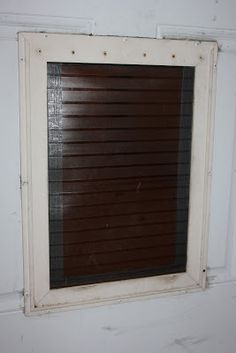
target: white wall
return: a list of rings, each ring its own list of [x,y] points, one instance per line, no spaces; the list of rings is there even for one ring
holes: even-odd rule
[[[0,353],[79,353],[104,353],[108,352],[163,353],[234,353],[236,345],[236,236],[235,227],[236,205],[236,158],[235,147],[236,87],[236,0],[181,0],[177,1],[165,0],[99,0],[69,0],[65,1],[51,0],[0,0],[0,95],[1,99],[0,160],[1,169],[0,204]],[[44,29],[62,31],[73,31],[100,34],[151,37],[163,35],[218,39],[221,49],[219,54],[218,67],[215,132],[213,171],[213,188],[210,226],[208,270],[209,288],[203,292],[161,298],[73,311],[30,318],[26,318],[22,311],[22,292],[23,288],[19,166],[19,117],[17,43],[15,34],[19,30],[33,30]],[[22,15],[12,16],[17,13]]]

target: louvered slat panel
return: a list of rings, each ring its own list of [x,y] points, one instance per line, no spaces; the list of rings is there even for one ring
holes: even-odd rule
[[[186,263],[190,164],[191,148],[192,111],[194,73],[193,68],[129,65],[66,64],[48,63],[48,118],[49,212],[50,254],[50,284],[52,288],[147,276],[184,271]]]

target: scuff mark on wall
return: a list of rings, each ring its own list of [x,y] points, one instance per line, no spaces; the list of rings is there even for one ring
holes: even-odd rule
[[[169,352],[170,347],[178,346],[182,348],[183,350],[183,352],[190,353],[196,352],[195,351],[194,347],[192,350],[191,346],[196,346],[208,341],[209,339],[209,337],[208,336],[202,337],[184,336],[186,337],[176,338],[174,339],[172,343],[171,343],[165,348],[169,349],[165,351],[168,352]]]

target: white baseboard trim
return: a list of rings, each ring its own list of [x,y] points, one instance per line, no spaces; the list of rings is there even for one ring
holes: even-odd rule
[[[95,26],[95,21],[90,18],[68,17],[49,16],[31,15],[0,13],[0,40],[17,40],[17,33],[21,31],[43,32],[64,33],[87,34],[94,34]]]

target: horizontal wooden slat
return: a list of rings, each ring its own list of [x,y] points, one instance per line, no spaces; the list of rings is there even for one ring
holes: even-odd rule
[[[99,208],[96,204],[93,206],[77,206],[73,207],[73,212],[70,208],[68,211],[66,205],[63,209],[64,214],[68,212],[71,218],[90,218],[107,216],[107,217],[120,215],[140,213],[140,217],[141,219],[146,217],[141,215],[141,213],[150,212],[157,212],[159,211],[163,212],[168,211],[172,211],[176,210],[177,206],[177,200],[155,200],[155,201],[152,200],[148,201],[143,201],[139,203],[114,204],[114,205],[109,204],[99,205]],[[180,199],[178,202],[180,210],[186,208],[186,201]],[[58,225],[60,229],[60,222],[57,221]],[[109,224],[109,219],[107,219],[107,224]],[[184,206],[180,207],[181,203]]]
[[[96,283],[108,282],[122,280],[129,278],[129,279],[142,278],[160,275],[167,274],[181,273],[186,271],[186,264],[184,256],[178,258],[178,263],[169,263],[165,265],[161,265],[153,267],[139,269],[132,269],[124,271],[119,271],[101,273],[84,275],[83,273],[79,275],[66,276],[63,270],[52,271],[51,274],[55,280],[51,284],[51,288],[54,289],[62,287],[68,287],[82,285],[86,285]],[[166,259],[160,259],[166,262]]]
[[[157,94],[156,92],[140,91],[127,91],[124,95],[124,92],[120,91],[110,91],[108,95],[107,92],[101,91],[91,91],[62,91],[62,100],[64,104],[71,103],[73,102],[77,104],[78,103],[102,103],[136,103],[140,104],[147,103],[179,103],[181,98],[181,92],[172,90],[167,91],[163,92],[161,91]],[[186,95],[182,101],[182,103],[191,103],[192,99],[192,91],[187,91]],[[49,89],[49,94],[53,93],[53,89],[51,93]]]
[[[67,268],[68,269],[76,267],[96,266],[108,264],[111,266],[114,263],[126,263],[130,261],[136,261],[143,258],[147,258],[145,259],[156,257],[154,258],[170,256],[175,256],[175,250],[173,246],[169,247],[161,247],[157,246],[157,247],[150,246],[147,248],[138,249],[130,250],[124,250],[122,251],[103,254],[90,254],[86,255],[74,256],[70,255],[70,263]],[[184,255],[184,246],[182,252]]]
[[[149,128],[174,128],[185,127],[183,128],[191,127],[191,117],[187,115],[180,120],[178,116],[168,116],[164,115],[157,118],[156,116],[152,117],[148,116],[137,116],[133,117],[128,116],[122,117],[106,117],[102,116],[96,117],[72,117],[62,118],[59,123],[57,117],[50,117],[49,128],[52,129],[57,129],[61,130],[72,129],[92,129],[90,130],[99,129],[132,129],[141,128],[145,129]]]
[[[90,230],[85,232],[73,231],[67,231],[63,232],[64,236],[64,241],[62,241],[61,232],[52,233],[51,236],[50,247],[55,247],[61,244],[67,245],[90,243],[108,241],[118,240],[125,239],[131,239],[142,238],[145,243],[145,237],[162,237],[175,236],[180,240],[186,240],[186,225],[176,227],[173,232],[173,226],[168,225],[168,229],[159,226],[161,224],[148,224],[139,226],[129,227],[125,231],[122,231],[118,228],[110,229],[94,230]],[[143,232],[145,228],[145,236]],[[168,230],[171,229],[171,231]]]
[[[189,152],[184,152],[180,153],[176,152],[172,152],[168,153],[161,153],[139,154],[134,154],[136,155],[128,154],[113,155],[87,156],[82,156],[64,157],[62,163],[62,168],[65,169],[78,168],[106,166],[134,165],[141,164],[149,164],[151,163],[156,164],[160,164],[175,163],[180,159],[182,163],[187,163],[189,159]],[[58,164],[58,157],[49,157],[49,168],[53,169],[57,168]]]
[[[124,116],[134,115],[136,116],[143,115],[161,116],[166,115],[176,115],[180,113],[180,104],[159,104],[145,104],[141,105],[137,104],[90,104],[82,103],[80,104],[64,104],[62,107],[62,112],[63,116],[70,116],[74,115],[78,116],[82,115],[83,116],[97,115],[95,116],[126,115]],[[187,103],[182,106],[183,114],[191,114],[192,105]]]
[[[75,130],[67,131],[69,130],[63,131],[61,138],[61,131],[55,130],[51,130],[49,134],[49,142],[54,142],[58,143],[58,140],[65,143],[87,142],[91,142],[118,141],[142,141],[148,140],[152,141],[159,140],[166,140],[179,139],[179,129],[175,128],[171,129],[139,129],[127,130],[123,129],[109,130],[105,129],[103,130],[87,131]],[[185,139],[189,139],[191,135],[191,129],[183,129]],[[60,138],[63,140],[59,140]]]
[[[126,89],[138,90],[136,89],[147,90],[158,90],[181,89],[181,80],[173,78],[147,78],[144,80],[141,78],[135,78],[115,77],[117,78],[109,77],[62,77],[61,82],[62,88],[66,88],[73,89],[77,88],[90,89],[123,89],[128,90]],[[50,89],[50,82],[49,87]]]
[[[90,221],[87,219],[80,219],[79,215],[77,216],[78,220],[70,220],[71,215],[68,213],[68,217],[64,217],[64,221],[67,221],[68,227],[72,226],[79,230],[77,232],[73,230],[70,230],[71,236],[75,238],[75,242],[79,242],[84,241],[88,242],[91,240],[86,233],[89,230],[103,230],[99,233],[106,238],[112,239],[112,231],[115,228],[122,228],[135,226],[137,231],[137,226],[148,225],[154,225],[154,230],[154,234],[157,234],[157,230],[155,226],[159,226],[159,224],[168,223],[172,224],[177,221],[179,222],[178,227],[182,227],[182,223],[187,222],[188,216],[187,209],[178,212],[178,216],[174,210],[166,212],[159,212],[151,211],[142,213],[138,213],[123,215],[93,217]],[[54,219],[50,224],[52,232],[52,244],[57,244],[59,240],[58,235],[63,227],[64,224],[60,219],[58,223]],[[125,236],[125,231],[123,236]],[[86,232],[84,233],[84,229]]]
[[[58,144],[50,144],[49,151],[50,155],[58,155],[58,150],[61,155],[81,155],[85,154],[87,155],[108,154],[143,153],[164,152],[168,152],[185,151],[190,149],[190,140],[183,140],[180,145],[177,139],[176,140],[144,141],[135,141],[127,142],[123,141],[109,142],[102,142],[98,143],[94,142],[88,143],[61,144],[60,149]]]
[[[173,164],[165,165],[163,164],[161,168],[157,165],[132,166],[124,167],[123,166],[115,167],[96,168],[92,169],[91,168],[79,169],[67,169],[63,170],[63,176],[60,170],[49,170],[49,177],[51,181],[55,180],[57,181],[62,179],[62,177],[64,181],[89,180],[107,180],[115,178],[119,179],[126,178],[140,177],[147,176],[172,176],[177,174],[178,168],[178,164]],[[181,175],[185,175],[185,171],[178,174]]]
[[[158,250],[166,251],[165,247],[172,247],[176,242],[176,236],[160,237],[148,237],[148,235],[145,239],[139,238],[116,240],[110,241],[106,241],[82,244],[65,245],[63,248],[63,257],[74,256],[88,255],[95,254],[104,254],[117,252],[129,250],[129,251],[133,251],[145,248],[154,248],[158,247]],[[59,258],[57,251],[51,249],[51,254],[52,258]],[[184,241],[178,242],[178,246],[184,249],[186,245]]]
[[[144,78],[148,77],[152,78],[154,77],[161,78],[159,77],[171,78],[175,77],[181,79],[183,72],[183,68],[174,66],[173,67],[159,66],[122,65],[117,65],[107,64],[103,65],[99,64],[63,64],[61,67],[61,76],[103,76],[118,77],[122,76],[134,77],[140,77]]]
[[[164,176],[150,178],[146,177],[136,178],[136,177],[125,180],[113,179],[115,180],[106,180],[106,184],[104,181],[76,181],[64,181],[60,182],[60,191],[58,189],[58,181],[50,181],[50,193],[53,194],[60,192],[69,193],[71,192],[75,193],[95,193],[120,191],[141,190],[157,189],[171,187],[177,187],[177,183],[179,187],[186,187],[188,177],[183,176],[179,176],[179,178],[177,174],[174,176]]]
[[[157,226],[161,231],[165,231],[167,233],[171,233],[177,230],[177,228],[185,229],[186,225],[186,221],[178,222],[181,223],[177,226],[177,221],[170,222],[170,220],[161,222],[156,221],[151,219],[140,214],[138,218],[138,222],[134,224],[121,224],[113,226],[110,226],[109,219],[111,216],[115,217],[116,213],[114,215],[111,211],[111,214],[105,212],[105,215],[107,215],[107,223],[103,224],[97,228],[95,228],[96,222],[94,225],[93,220],[90,220],[91,224],[88,223],[87,226],[83,221],[75,219],[66,219],[62,221],[50,221],[50,227],[53,232],[56,233],[60,232],[62,228],[64,232],[78,232],[78,237],[79,234],[88,233],[84,236],[90,236],[91,231],[97,230],[101,231],[102,234],[107,233],[105,234],[112,233],[116,233],[115,229],[120,229],[122,228],[125,233],[129,231],[132,232],[136,232],[138,228],[144,230],[149,227],[146,226],[152,224]],[[170,208],[165,211],[174,211]],[[81,229],[81,225],[85,225],[85,227]],[[101,215],[104,216],[104,214]],[[83,218],[83,216],[80,217]]]
[[[128,191],[108,193],[90,194],[76,194],[74,193],[61,195],[51,196],[50,199],[52,207],[56,204],[60,206],[63,202],[64,207],[68,205],[72,206],[84,206],[94,204],[104,204],[108,203],[110,204],[114,203],[127,202],[132,201],[130,202],[150,201],[153,199],[175,199],[178,197],[184,198],[188,197],[188,188],[184,188],[178,189],[174,188],[150,190],[144,190],[140,191],[138,188],[134,191]]]
[[[175,255],[169,256],[156,257],[152,258],[150,256],[141,259],[128,261],[120,263],[105,264],[93,265],[88,265],[81,267],[71,267],[64,269],[63,274],[66,278],[73,278],[73,276],[83,280],[78,280],[79,284],[87,283],[86,276],[92,275],[93,280],[89,283],[99,282],[96,279],[96,275],[104,274],[102,282],[109,280],[109,274],[112,274],[112,280],[122,279],[133,278],[139,278],[139,273],[143,273],[146,268],[148,272],[140,277],[148,276],[148,273],[152,275],[156,272],[160,274],[164,272],[165,266],[175,265]],[[50,271],[52,275],[56,274],[62,271],[61,268],[57,268],[53,267],[56,269]],[[181,266],[185,263],[186,254],[182,255],[184,256],[179,257]],[[136,270],[137,271],[137,275],[132,275],[132,272]],[[65,281],[64,286],[68,286],[69,281]],[[179,272],[177,270],[180,266],[176,266],[175,272]],[[168,272],[166,273],[171,273],[174,271]],[[158,271],[159,267],[161,270]],[[77,283],[75,281],[74,285]],[[119,274],[122,273],[122,276]]]
[[[182,245],[186,244],[186,235],[183,233],[173,233],[171,234],[160,235],[156,234],[148,234],[144,237],[138,236],[115,238],[109,238],[94,240],[92,242],[89,240],[82,240],[77,237],[74,242],[54,242],[50,244],[50,251],[53,257],[59,257],[58,253],[62,254],[77,253],[85,253],[102,252],[106,251],[106,249],[111,251],[116,250],[120,250],[124,249],[140,247],[145,246],[142,244],[146,244],[146,246],[150,246],[150,244],[158,245],[162,245],[166,246],[175,241],[178,245]]]

